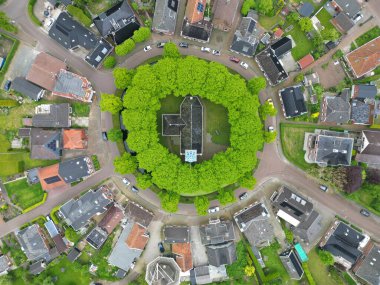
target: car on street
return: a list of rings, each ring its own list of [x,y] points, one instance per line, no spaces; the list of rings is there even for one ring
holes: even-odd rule
[[[160,242],[158,243],[159,251],[162,253],[166,252],[165,251],[165,249],[162,242]]]
[[[207,52],[210,53],[211,51],[212,50],[208,47],[201,47],[201,51],[203,52]]]
[[[189,44],[185,42],[181,42],[180,41],[179,46],[183,48],[188,48],[189,46]]]
[[[249,65],[248,67],[248,64],[242,61],[241,63],[240,61],[240,66],[245,69],[248,69]]]
[[[213,50],[212,53],[213,55],[220,56],[221,54],[222,53],[218,50]]]
[[[268,131],[270,132],[274,132],[274,130],[275,130],[273,126],[268,126]]]
[[[327,192],[328,191],[328,187],[324,185],[320,185],[319,187],[322,191]]]
[[[8,92],[10,89],[11,84],[11,80],[7,80],[4,85],[4,90]]]
[[[166,42],[158,42],[156,46],[158,47],[156,48],[163,48],[165,46]]]
[[[274,104],[272,99],[270,98],[266,100],[267,103],[273,107],[274,107]]]
[[[244,199],[248,198],[248,194],[249,193],[245,192],[241,194],[240,193],[239,198],[240,200],[244,200]]]
[[[108,141],[108,137],[107,132],[102,132],[102,137],[103,141]]]
[[[149,45],[148,45],[144,47],[144,52],[148,52],[148,51],[152,50],[152,47]]]
[[[221,209],[217,206],[213,207],[211,207],[208,209],[208,213],[215,213],[219,211]]]
[[[240,62],[240,59],[236,57],[232,56],[228,59],[233,62],[238,63]]]
[[[369,217],[370,216],[370,212],[364,209],[362,209],[360,210],[360,214],[361,214],[366,217]]]
[[[139,189],[137,187],[133,186],[132,185],[131,191],[135,193],[138,193],[139,191]]]
[[[127,178],[123,178],[122,181],[124,184],[128,186],[129,184],[130,186],[130,182]]]

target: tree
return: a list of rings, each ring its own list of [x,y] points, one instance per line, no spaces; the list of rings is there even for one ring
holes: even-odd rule
[[[296,12],[292,12],[287,16],[287,20],[291,22],[295,22],[298,21],[299,17],[298,13]]]
[[[329,28],[331,29],[325,29],[321,31],[322,38],[327,41],[333,41],[337,40],[340,36],[339,32],[334,28]]]
[[[317,250],[318,256],[319,256],[322,263],[328,266],[330,266],[334,265],[334,259],[331,253],[325,250],[319,249]]]
[[[135,73],[134,70],[129,70],[125,68],[118,67],[113,70],[113,72],[114,82],[117,89],[125,89],[131,85],[134,74]]]
[[[254,177],[253,176],[251,172],[248,172],[248,173],[239,179],[239,183],[241,187],[252,190],[256,184],[256,178]]]
[[[332,58],[335,60],[342,58],[344,55],[344,54],[340,48],[339,50],[338,50],[333,54]]]
[[[308,32],[312,30],[313,28],[312,22],[310,18],[306,17],[302,17],[298,22],[300,26],[301,31]]]
[[[133,38],[133,40],[137,43],[145,41],[151,36],[151,32],[149,28],[145,27],[140,27],[138,30],[134,31]]]
[[[111,113],[112,114],[116,114],[120,111],[121,111],[123,107],[122,100],[118,97],[112,94],[110,94],[102,93],[101,96],[100,107],[103,112],[107,111]]]
[[[121,130],[122,129],[113,128],[111,129],[107,132],[108,138],[110,141],[114,142],[121,141],[123,138],[123,134]]]
[[[204,216],[207,215],[207,212],[210,204],[209,199],[205,196],[197,196],[196,198],[195,196],[194,204],[197,211],[198,215]]]
[[[236,199],[234,195],[234,192],[231,190],[224,189],[220,189],[218,192],[217,200],[218,199],[220,203],[220,204],[224,206],[225,205],[230,204],[228,203],[233,203]]]
[[[244,271],[246,276],[250,277],[254,275],[255,271],[255,267],[251,265],[247,265],[246,267],[245,265]]]
[[[264,121],[266,120],[267,116],[276,116],[277,112],[277,109],[273,107],[270,103],[266,101],[265,103],[260,106],[259,111],[261,119]]]
[[[42,284],[43,285],[54,285],[54,283],[51,276],[46,277],[43,281]]]
[[[136,177],[137,185],[140,188],[145,190],[146,189],[153,185],[152,181],[152,178],[150,174],[143,174],[139,173]]]
[[[259,13],[266,15],[269,15],[272,11],[273,13],[273,4],[272,0],[258,0],[257,3],[257,9]]]
[[[304,74],[303,73],[299,73],[294,79],[294,82],[299,83],[299,82],[303,82],[304,78]]]
[[[124,41],[124,42],[120,44],[115,47],[115,51],[116,55],[121,56],[123,56],[131,52],[135,47],[135,43],[133,39],[131,38],[128,39]]]
[[[16,33],[18,29],[17,28],[16,26],[12,24],[10,19],[5,12],[1,11],[0,12],[0,28],[8,32],[15,33]]]
[[[257,77],[250,79],[247,84],[247,86],[250,92],[255,95],[258,95],[260,91],[265,89],[267,84],[265,78],[263,77]]]
[[[241,10],[241,13],[243,16],[247,16],[248,12],[255,7],[255,1],[253,0],[244,0]]]
[[[115,66],[117,62],[116,63],[116,59],[115,57],[110,55],[111,56],[107,56],[105,60],[103,62],[103,67],[107,69],[111,69]]]
[[[175,43],[169,42],[165,44],[164,47],[163,55],[164,57],[177,58],[181,57],[181,55],[178,49],[178,48]]]
[[[271,143],[275,141],[277,136],[277,132],[276,131],[268,132],[270,131],[265,131],[264,133],[264,137],[265,143]]]
[[[178,207],[180,196],[179,194],[171,191],[161,191],[158,196],[160,197],[161,201],[161,207],[166,211],[170,213],[174,213],[174,212],[178,211]]]
[[[124,152],[123,155],[115,158],[114,163],[115,171],[121,174],[127,174],[134,173],[137,168],[137,161],[136,157],[132,156],[131,155],[130,153],[126,152]]]

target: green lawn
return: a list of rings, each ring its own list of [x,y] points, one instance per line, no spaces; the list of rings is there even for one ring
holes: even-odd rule
[[[357,47],[359,47],[370,41],[375,38],[379,36],[380,36],[380,28],[379,26],[375,26],[377,27],[374,27],[365,33],[358,37],[355,41]]]
[[[5,183],[6,190],[9,196],[13,203],[19,206],[23,209],[25,209],[39,202],[43,199],[44,192],[42,189],[40,184],[29,185],[26,179],[27,178],[6,184]]]
[[[380,185],[372,184],[368,183],[364,183],[361,188],[361,189],[351,194],[347,195],[348,198],[356,202],[371,211],[378,215],[380,215]]]
[[[335,29],[335,27],[331,24],[330,19],[331,21],[332,17],[325,8],[324,8],[320,10],[320,11],[316,16],[321,23],[325,28],[326,29]]]
[[[77,102],[70,102],[70,104],[73,110],[73,115],[79,117],[88,117],[90,112],[90,104],[88,104]]]
[[[268,30],[269,30],[272,28],[283,19],[280,15],[274,16],[272,17],[261,15],[259,17],[259,22],[261,26]]]
[[[230,125],[228,121],[228,111],[224,106],[210,102],[210,101],[202,98],[202,102],[206,113],[206,119],[207,133],[212,134],[212,142],[216,144],[229,145],[230,133]]]
[[[312,43],[308,38],[307,38],[305,33],[301,31],[300,27],[297,23],[293,23],[293,29],[287,33],[285,34],[292,36],[292,37],[295,42],[296,46],[292,48],[291,52],[294,59],[295,60],[297,61],[305,56],[311,52],[313,48]]]

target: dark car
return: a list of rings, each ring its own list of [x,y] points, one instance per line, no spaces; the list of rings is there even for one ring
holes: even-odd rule
[[[181,42],[180,41],[179,46],[183,48],[188,48],[189,46],[189,44],[185,42]]]
[[[246,199],[247,197],[248,199],[248,194],[249,193],[246,192],[242,193],[240,196],[239,194],[239,199],[242,200]]]
[[[165,46],[166,42],[158,42],[157,44],[157,48],[163,48]]]
[[[363,216],[368,217],[370,216],[370,212],[364,209],[361,209],[360,212]]]
[[[10,89],[11,84],[11,80],[7,80],[4,85],[4,90],[8,92]]]
[[[158,245],[159,249],[161,253],[164,253],[165,249],[162,242],[159,242]]]
[[[241,62],[240,61],[240,59],[236,57],[232,56],[228,59],[230,59],[230,61],[237,63]]]
[[[102,132],[102,138],[104,141],[108,141],[108,137],[107,132]]]
[[[137,187],[133,186],[132,185],[132,189],[131,187],[132,192],[137,193],[139,192],[139,189]]]

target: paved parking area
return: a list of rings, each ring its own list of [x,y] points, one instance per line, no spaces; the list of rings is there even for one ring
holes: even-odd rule
[[[323,87],[327,89],[327,88],[334,87],[346,77],[346,75],[340,63],[336,65],[335,66],[334,61],[329,61],[328,66],[324,68],[322,67],[325,65],[319,65],[313,69],[318,73],[320,80],[320,82]]]
[[[26,76],[35,58],[39,52],[33,48],[29,46],[22,43],[21,42],[16,53],[13,59],[5,78],[13,80],[14,78],[19,76],[24,77]]]
[[[208,264],[208,258],[206,253],[206,249],[204,245],[202,245],[199,227],[195,226],[192,226],[190,232],[191,245],[193,256],[193,261],[194,267],[200,266]]]

